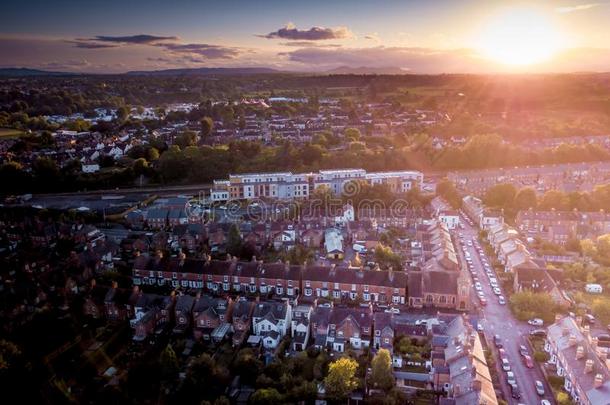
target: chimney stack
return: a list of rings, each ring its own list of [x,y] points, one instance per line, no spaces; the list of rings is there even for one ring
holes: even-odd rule
[[[589,360],[586,360],[584,372],[587,374],[592,372],[594,367],[594,363],[592,359],[587,359]]]
[[[591,344],[593,349],[596,350],[598,346],[598,338],[596,337],[592,337],[591,340]]]
[[[576,323],[578,326],[582,326],[582,320],[583,320],[582,316],[577,316],[576,319]]]
[[[603,385],[604,381],[603,376],[601,373],[597,373],[594,380],[594,388],[599,388]]]
[[[577,341],[576,336],[572,335],[570,335],[569,340],[569,345],[570,347],[575,345]]]
[[[578,360],[583,358],[585,354],[584,347],[581,345],[580,344],[577,348],[576,353],[576,359]]]
[[[555,322],[559,322],[562,318],[562,315],[558,313],[558,314],[555,315]]]
[[[118,288],[118,283],[115,281],[113,281],[111,285],[112,288],[114,289]]]

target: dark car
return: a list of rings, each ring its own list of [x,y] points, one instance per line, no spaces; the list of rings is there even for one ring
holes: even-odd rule
[[[494,338],[494,343],[497,348],[502,348],[503,346],[503,344],[500,336],[499,335],[495,335]]]
[[[546,337],[547,334],[545,330],[543,329],[534,329],[536,330],[532,330],[530,333],[531,336],[542,337]]]
[[[517,384],[511,384],[511,396],[515,399],[520,399],[521,396],[520,391],[520,390]]]

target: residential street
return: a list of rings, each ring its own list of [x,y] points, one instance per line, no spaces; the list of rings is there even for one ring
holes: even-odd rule
[[[482,286],[482,290],[487,300],[487,306],[481,306],[482,312],[480,316],[480,321],[483,325],[486,339],[493,351],[502,385],[506,397],[511,404],[526,404],[530,405],[539,404],[542,399],[546,399],[553,403],[550,387],[546,383],[536,362],[533,369],[527,368],[519,351],[519,345],[526,345],[532,356],[532,351],[527,341],[528,332],[535,328],[516,320],[512,315],[508,306],[499,304],[498,297],[494,294],[484,267],[481,257],[475,247],[466,245],[472,261],[478,279]],[[501,360],[497,349],[494,344],[494,338],[496,334],[500,336],[512,371],[514,372],[517,384],[521,392],[521,398],[517,400],[511,397],[511,390],[506,378],[506,372],[501,370]],[[457,231],[463,235],[466,243],[474,237],[478,239],[478,229],[462,221],[465,229]],[[538,396],[534,384],[535,380],[539,380],[545,383],[545,397]],[[460,247],[460,255],[463,265],[468,266],[463,253]],[[475,296],[475,302],[479,303],[473,281],[473,289]],[[487,257],[487,263],[491,263]]]

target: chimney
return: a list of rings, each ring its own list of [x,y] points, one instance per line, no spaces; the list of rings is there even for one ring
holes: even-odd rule
[[[256,262],[257,258],[254,254],[251,259],[252,262]]]
[[[227,252],[226,261],[231,261],[232,259],[231,255],[232,254],[228,253]]]
[[[91,289],[95,288],[96,284],[96,280],[93,278],[92,277],[90,284]]]
[[[598,346],[598,339],[597,337],[593,337],[591,340],[591,344],[593,349],[596,350]]]
[[[582,316],[577,316],[576,319],[576,324],[579,326],[583,325],[582,324],[582,320],[583,320]]]
[[[115,289],[118,288],[118,283],[115,281],[113,281],[111,285],[111,288]]]
[[[592,372],[594,367],[594,363],[592,359],[587,359],[585,363],[584,373],[587,374]]]
[[[594,388],[599,388],[603,385],[604,381],[603,375],[600,373],[599,373],[595,375],[594,384]]]
[[[588,341],[588,339],[590,335],[590,326],[588,325],[584,325],[583,330],[583,335]]]
[[[576,353],[576,359],[578,360],[583,358],[585,354],[584,347],[581,345],[580,344],[577,348]]]
[[[555,315],[555,322],[559,322],[562,318],[562,315],[558,313],[558,314]]]
[[[288,272],[290,268],[290,261],[286,260],[284,264],[285,266],[285,271]]]
[[[569,345],[570,347],[575,345],[577,341],[576,336],[572,335],[571,335],[569,337]]]
[[[134,286],[133,289],[133,293],[138,294],[139,292],[139,288],[138,286]]]

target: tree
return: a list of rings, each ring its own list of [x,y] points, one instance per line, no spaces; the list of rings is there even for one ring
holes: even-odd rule
[[[197,136],[195,132],[191,131],[185,131],[179,135],[175,138],[175,144],[179,146],[181,150],[185,149],[187,147],[196,145],[197,141]]]
[[[488,189],[483,199],[487,206],[505,208],[512,207],[513,202],[517,193],[516,188],[512,184],[506,183],[495,185]]]
[[[230,228],[228,233],[227,240],[226,249],[227,253],[229,253],[234,256],[239,256],[241,252],[242,245],[242,241],[240,233],[237,224],[233,223]]]
[[[212,118],[208,117],[203,117],[200,122],[201,130],[201,134],[202,138],[204,138],[208,137],[211,133],[213,129],[213,122]]]
[[[395,253],[394,252],[391,247],[382,245],[384,244],[379,243],[375,249],[375,260],[381,268],[386,268],[392,267],[393,270],[402,270],[402,259],[400,255]]]
[[[371,362],[372,373],[371,371],[371,381],[375,387],[385,390],[389,390],[394,384],[394,379],[392,371],[392,362],[390,354],[387,349],[380,349]]]
[[[134,161],[132,167],[135,175],[140,176],[138,175],[143,175],[147,173],[149,168],[148,163],[145,158],[139,158]]]
[[[129,113],[129,110],[124,106],[122,106],[118,108],[116,112],[117,119],[121,122],[125,121],[128,117]]]
[[[584,255],[588,257],[595,257],[597,254],[597,248],[595,243],[590,239],[585,239],[580,241],[580,244],[581,250],[583,254]]]
[[[441,197],[449,203],[453,208],[457,209],[461,207],[462,201],[461,197],[454,184],[449,179],[445,179],[437,184],[436,189],[436,194]]]
[[[568,203],[567,196],[562,192],[558,190],[548,190],[543,196],[539,204],[539,209],[548,210],[552,209],[561,210],[565,210],[569,208]]]
[[[330,364],[328,374],[324,380],[325,387],[328,398],[337,402],[344,401],[351,392],[357,388],[357,380],[355,376],[359,364],[354,360],[348,357],[344,357]]]
[[[537,199],[536,192],[533,188],[529,187],[521,188],[515,197],[513,206],[517,210],[526,210],[530,208],[536,208],[537,204]]]
[[[359,141],[361,136],[359,129],[355,128],[347,128],[344,133],[346,140],[357,141]]]
[[[555,312],[556,305],[552,298],[548,293],[527,291],[522,291],[513,294],[510,298],[510,305],[516,318],[520,320],[526,320],[532,318],[540,318],[548,322],[553,320]]]
[[[601,258],[606,260],[610,260],[610,234],[604,234],[606,235],[602,235],[597,238],[596,249],[597,247],[597,252]]]
[[[273,388],[263,388],[265,389],[260,389],[253,393],[248,402],[253,405],[279,405],[283,403],[283,398],[281,394],[277,390]]]
[[[179,370],[179,367],[175,352],[169,343],[161,353],[160,358],[160,363],[164,379],[170,381],[176,378]]]

